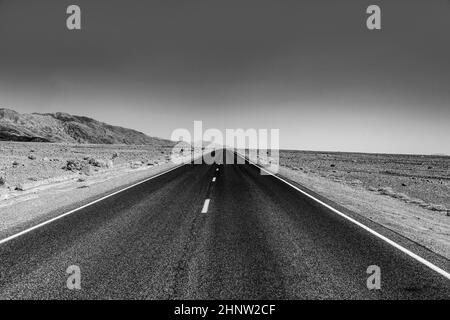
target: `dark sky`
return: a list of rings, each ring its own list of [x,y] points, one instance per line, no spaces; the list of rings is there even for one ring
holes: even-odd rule
[[[0,106],[14,109],[20,112],[49,112],[60,111],[89,116],[108,123],[134,128],[154,136],[169,137],[175,128],[193,128],[193,120],[203,120],[205,128],[231,128],[280,129],[281,148],[401,153],[450,153],[450,2],[446,0],[337,1],[333,0],[223,0],[153,1],[131,0],[41,1],[0,0]],[[369,31],[366,27],[366,7],[375,3],[382,8],[382,31]],[[78,4],[82,10],[82,31],[66,30],[66,9],[69,4]]]

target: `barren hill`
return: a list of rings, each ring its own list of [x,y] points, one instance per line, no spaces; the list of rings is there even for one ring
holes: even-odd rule
[[[15,111],[4,108],[0,108],[0,141],[17,141],[40,142],[54,142],[102,144],[133,144],[137,145],[164,144],[173,144],[173,142],[166,140],[148,136],[143,133],[130,129],[117,126],[113,126],[87,117],[70,115],[66,113],[48,113],[42,114],[38,113],[26,114],[21,114]]]

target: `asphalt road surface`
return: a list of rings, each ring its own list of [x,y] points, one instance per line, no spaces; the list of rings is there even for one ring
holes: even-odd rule
[[[243,164],[186,165],[134,187],[0,245],[0,299],[289,299],[448,299],[450,295],[449,280],[390,245],[310,199],[272,176],[260,175],[259,169],[249,163]],[[370,265],[379,266],[381,271],[381,290],[369,290],[366,283],[369,276],[366,271]],[[67,268],[72,265],[79,266],[81,274],[81,290],[67,289]]]

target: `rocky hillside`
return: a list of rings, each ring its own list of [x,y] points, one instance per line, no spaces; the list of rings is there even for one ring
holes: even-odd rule
[[[165,144],[173,144],[173,142],[148,136],[140,132],[134,130],[106,124],[87,117],[70,115],[65,113],[50,113],[42,114],[38,113],[26,114],[21,114],[10,109],[0,108],[0,141],[52,142],[56,142],[90,144],[129,144],[142,145]]]

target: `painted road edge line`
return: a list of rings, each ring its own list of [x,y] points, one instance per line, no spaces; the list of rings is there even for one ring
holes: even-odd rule
[[[38,224],[8,237],[4,239],[0,240],[0,246],[12,240],[30,232],[53,222],[74,213],[106,199],[115,195],[144,183],[151,180],[184,166],[187,163],[182,163],[182,164],[150,177],[146,179],[112,193],[91,202],[82,206],[62,214],[58,216]]]
[[[237,153],[242,159],[249,161],[253,165],[288,185],[301,193],[337,214],[367,231],[373,235],[384,241],[399,250],[406,254],[417,261],[450,280],[450,273],[449,273],[423,258],[388,238],[375,231],[358,221],[341,212],[329,205],[311,195],[292,184],[269,171],[261,167],[257,164],[241,155],[242,154]]]
[[[208,211],[210,200],[211,199],[206,199],[203,206],[201,213],[207,213]]]

